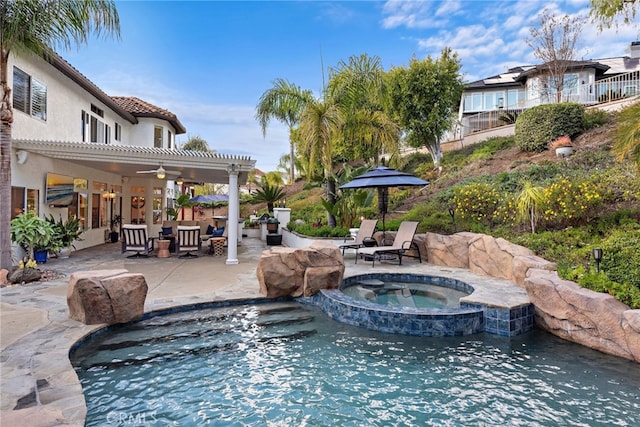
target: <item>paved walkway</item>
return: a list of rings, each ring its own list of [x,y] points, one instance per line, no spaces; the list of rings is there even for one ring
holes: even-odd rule
[[[118,244],[107,244],[73,253],[69,259],[51,259],[43,268],[61,273],[60,277],[42,283],[11,286],[0,289],[0,398],[0,426],[33,426],[84,425],[86,407],[80,384],[68,358],[69,349],[78,340],[101,327],[100,325],[87,326],[68,318],[66,294],[69,277],[72,272],[88,270],[121,269],[144,274],[149,288],[144,311],[209,301],[261,298],[255,271],[260,254],[267,246],[258,239],[244,239],[238,249],[239,265],[226,265],[225,257],[203,256],[191,259],[171,258],[143,258],[129,259],[120,254]],[[526,300],[526,293],[511,282],[477,276],[466,270],[438,267],[408,259],[402,266],[380,263],[373,270],[370,263],[353,264],[353,255],[346,255],[346,276],[368,272],[397,272],[448,275],[471,284],[476,288],[478,299],[485,303],[500,305],[518,305]]]

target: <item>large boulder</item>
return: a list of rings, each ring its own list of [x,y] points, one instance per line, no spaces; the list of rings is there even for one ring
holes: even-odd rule
[[[104,270],[75,272],[71,276],[67,292],[67,300],[71,318],[89,325],[105,323],[107,324],[124,323],[140,318],[144,312],[144,305],[148,289],[146,281],[142,274],[132,273],[122,269],[118,270]]]
[[[532,269],[524,282],[530,301],[535,307],[536,325],[560,337],[604,352],[640,362],[640,310],[633,310],[610,295],[596,292],[583,288],[573,282],[560,279],[555,271]]]
[[[477,235],[473,233],[462,232],[452,235],[442,235],[430,232],[426,234],[425,244],[426,246],[425,255],[429,263],[437,265],[469,269],[469,242]]]
[[[514,281],[514,273],[513,262],[515,257],[526,257],[535,255],[532,251],[526,248],[512,243],[502,238],[495,238],[484,234],[480,234],[469,242],[469,269],[474,273],[486,276],[501,278]]]
[[[257,275],[260,286],[260,292],[267,297],[273,298],[290,296],[294,297],[303,296],[313,296],[321,289],[333,289],[339,287],[344,273],[344,260],[338,247],[331,242],[318,240],[313,242],[309,247],[296,249],[292,248],[276,247],[263,251],[257,267]]]

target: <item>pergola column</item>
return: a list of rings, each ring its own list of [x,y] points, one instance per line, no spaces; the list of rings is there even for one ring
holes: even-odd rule
[[[228,229],[227,238],[227,257],[226,264],[239,264],[237,257],[238,233],[239,203],[238,174],[239,174],[238,165],[232,164],[227,167],[227,171],[229,175],[229,205],[227,225]]]

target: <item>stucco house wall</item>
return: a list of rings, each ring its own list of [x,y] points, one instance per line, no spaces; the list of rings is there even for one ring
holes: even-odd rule
[[[12,135],[14,139],[34,139],[58,141],[82,141],[81,122],[81,110],[91,113],[91,103],[104,111],[104,118],[99,119],[111,127],[111,141],[114,142],[115,132],[115,123],[121,124],[123,131],[123,141],[128,140],[133,124],[114,112],[101,101],[74,83],[67,77],[41,58],[35,55],[19,56],[10,55],[8,71],[9,86],[13,88],[13,67],[16,66],[47,87],[47,117],[45,121],[18,110],[14,109],[14,121]]]

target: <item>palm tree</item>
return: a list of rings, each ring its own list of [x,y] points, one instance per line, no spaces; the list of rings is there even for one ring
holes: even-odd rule
[[[267,180],[263,180],[260,188],[256,190],[253,194],[253,202],[258,203],[267,202],[267,209],[269,213],[273,213],[274,209],[274,203],[277,201],[286,197],[286,194],[281,186],[277,185],[270,184]]]
[[[377,165],[381,154],[386,153],[393,155],[398,153],[401,134],[399,126],[387,115],[383,106],[387,100],[384,74],[379,57],[372,57],[365,54],[358,56],[351,56],[347,62],[341,61],[336,68],[330,70],[330,78],[328,86],[329,95],[339,107],[344,118],[343,140],[339,149],[341,155],[346,158],[355,159],[368,159]]]
[[[0,85],[2,89],[2,96],[0,100],[0,199],[4,202],[0,203],[0,267],[9,269],[11,265],[11,240],[10,235],[11,201],[11,146],[13,115],[11,100],[11,90],[8,85],[8,61],[10,52],[25,53],[31,52],[45,56],[54,52],[55,47],[69,48],[73,44],[86,44],[89,34],[99,35],[103,33],[120,37],[119,17],[113,0],[96,1],[90,0],[22,0],[4,1],[0,1]]]
[[[264,92],[260,98],[257,106],[255,116],[261,127],[264,136],[266,136],[266,129],[271,118],[275,118],[289,127],[290,141],[290,183],[293,183],[295,179],[295,168],[294,161],[295,157],[294,148],[295,147],[293,133],[298,123],[301,112],[307,103],[314,99],[310,90],[303,90],[294,84],[282,79],[276,79],[273,83],[273,87]]]
[[[342,116],[336,104],[330,98],[323,101],[317,100],[307,104],[300,117],[300,136],[305,150],[309,155],[308,159],[309,169],[319,160],[323,170],[323,177],[326,185],[325,189],[326,199],[331,205],[335,205],[335,181],[333,175],[334,148],[343,124]],[[328,226],[335,227],[336,221],[333,213],[327,212]]]

